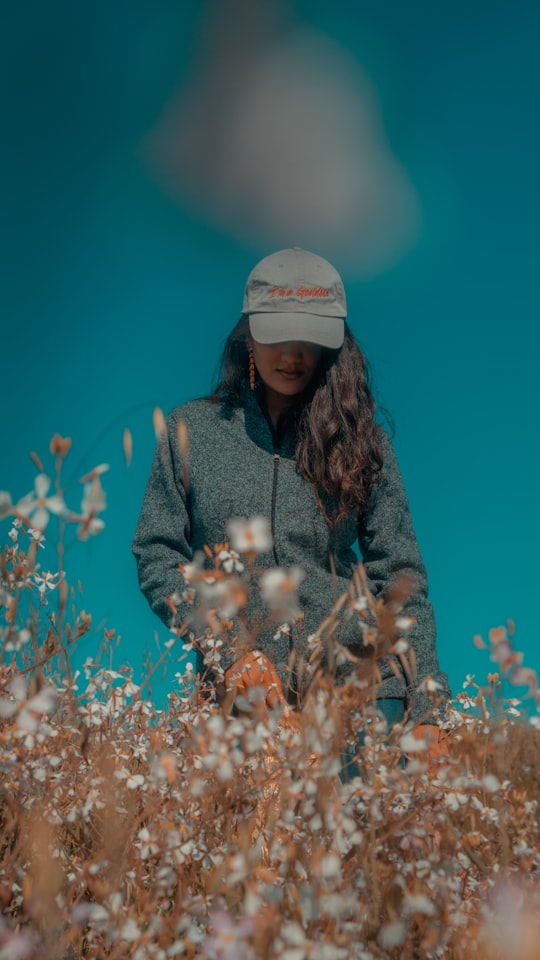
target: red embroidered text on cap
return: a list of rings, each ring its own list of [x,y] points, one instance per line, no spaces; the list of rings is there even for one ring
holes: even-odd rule
[[[303,286],[298,287],[295,291],[291,288],[287,289],[274,286],[268,295],[268,299],[272,299],[276,297],[297,297],[298,299],[302,299],[306,297],[315,298],[328,298],[330,295],[330,291],[326,288],[319,287],[307,288]]]

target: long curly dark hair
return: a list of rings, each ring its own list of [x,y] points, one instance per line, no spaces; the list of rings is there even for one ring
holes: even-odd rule
[[[294,411],[297,435],[296,458],[299,472],[314,485],[321,509],[327,521],[333,526],[349,513],[354,511],[360,517],[367,505],[371,489],[376,481],[383,462],[380,429],[374,418],[376,405],[370,388],[368,363],[357,344],[349,327],[345,324],[344,345],[338,350],[322,349],[317,378]],[[247,316],[243,316],[226,340],[213,394],[207,399],[233,407],[240,405],[247,377],[249,328]]]

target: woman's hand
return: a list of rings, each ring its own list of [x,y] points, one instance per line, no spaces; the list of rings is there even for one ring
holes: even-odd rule
[[[430,760],[449,758],[450,754],[448,746],[448,733],[434,724],[419,724],[413,729],[413,734],[416,739],[425,740],[427,745],[427,750],[422,755]]]
[[[262,688],[265,694],[265,706],[272,709],[281,704],[286,705],[281,681],[274,667],[268,658],[260,650],[252,650],[243,655],[228,668],[225,674],[225,681],[226,695],[234,692],[234,698],[241,696],[250,703],[249,691],[257,687]]]

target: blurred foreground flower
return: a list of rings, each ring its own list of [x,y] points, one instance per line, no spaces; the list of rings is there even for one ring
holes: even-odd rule
[[[294,566],[288,571],[278,567],[265,571],[261,579],[261,595],[270,610],[284,621],[293,621],[300,613],[297,589],[305,577],[304,571],[298,566]]]
[[[221,618],[225,620],[235,616],[238,612],[247,603],[247,594],[242,580],[237,575],[231,575],[223,579],[206,574],[198,580],[198,592],[202,602],[207,610],[217,610],[220,614]]]
[[[34,483],[34,490],[22,498],[16,505],[16,512],[24,518],[30,520],[34,528],[41,531],[45,529],[49,521],[50,513],[61,515],[66,511],[66,506],[62,497],[58,495],[47,496],[51,485],[51,479],[44,473],[39,473],[36,477]]]
[[[230,538],[232,549],[240,554],[252,553],[257,554],[265,553],[272,549],[273,541],[269,522],[265,517],[256,516],[250,519],[236,518],[230,519],[227,525],[227,532]]]
[[[28,692],[25,680],[21,677],[15,677],[8,683],[9,696],[0,699],[0,716],[7,719],[16,715],[16,725],[21,730],[31,732],[36,730],[41,716],[52,712],[56,707],[58,700],[58,694],[55,688],[51,685],[46,686],[31,698],[27,700]]]
[[[514,631],[514,623],[510,620],[507,626],[492,628],[489,632],[489,648],[480,635],[474,636],[474,644],[478,649],[489,650],[491,661],[499,665],[501,672],[509,683],[514,686],[528,686],[528,696],[538,698],[539,692],[538,677],[535,669],[523,666],[523,653],[513,648],[511,637]]]
[[[0,520],[5,518],[13,512],[13,506],[11,496],[8,491],[0,490]]]
[[[490,955],[505,960],[537,960],[540,955],[540,918],[538,897],[534,890],[529,888],[525,883],[509,879],[498,882],[490,893],[484,909],[484,921],[481,927],[481,941],[485,943]]]
[[[80,482],[85,484],[81,506],[81,517],[74,517],[70,519],[79,519],[80,523],[77,530],[77,537],[81,540],[86,540],[90,537],[98,534],[104,529],[105,523],[98,515],[106,509],[106,497],[101,483],[100,476],[109,469],[108,464],[101,464],[82,478]]]
[[[213,913],[209,922],[210,935],[201,946],[201,956],[209,960],[246,960],[254,956],[245,939],[254,932],[254,921],[248,917],[237,919],[224,910]]]

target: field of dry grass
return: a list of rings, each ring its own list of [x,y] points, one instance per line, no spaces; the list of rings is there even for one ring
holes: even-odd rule
[[[158,710],[121,660],[112,632],[105,635],[100,655],[73,673],[71,652],[92,621],[76,607],[75,579],[63,569],[64,528],[73,523],[81,540],[100,532],[105,501],[101,465],[84,478],[81,509],[70,512],[62,498],[61,473],[70,442],[56,436],[51,443],[57,481],[51,485],[40,462],[34,494],[15,503],[7,493],[0,494],[0,514],[6,542],[0,563],[0,821],[0,960],[102,958],[157,960],[178,957],[230,960],[314,960],[446,958],[459,960],[536,960],[540,955],[540,845],[538,817],[540,794],[540,731],[536,713],[528,722],[519,716],[519,701],[501,699],[501,679],[526,683],[536,697],[536,678],[512,648],[511,626],[492,631],[486,646],[486,684],[468,680],[440,722],[444,748],[434,755],[424,740],[415,740],[406,723],[389,730],[372,707],[377,656],[397,651],[388,609],[364,596],[361,570],[357,578],[354,610],[372,655],[357,663],[344,685],[318,669],[321,642],[333,663],[346,655],[332,640],[332,612],[321,636],[312,639],[309,659],[295,664],[308,680],[299,710],[268,707],[261,691],[231,710],[229,701],[218,703],[206,679],[188,670],[175,680],[167,710]],[[212,551],[212,578],[196,566],[186,573],[197,596],[203,579],[214,588],[206,591],[207,627],[192,641],[215,675],[220,675],[219,637],[247,636],[246,630],[235,632],[220,611],[242,622],[244,598],[257,586],[252,573],[252,542],[240,556],[225,544]],[[185,655],[180,630],[163,650],[163,662]],[[290,610],[295,578],[276,584]],[[59,525],[54,545],[43,534],[51,514]],[[404,640],[398,653],[414,671]],[[443,708],[432,689],[434,716]],[[351,776],[343,772],[355,756]],[[49,572],[50,552],[57,567]]]

